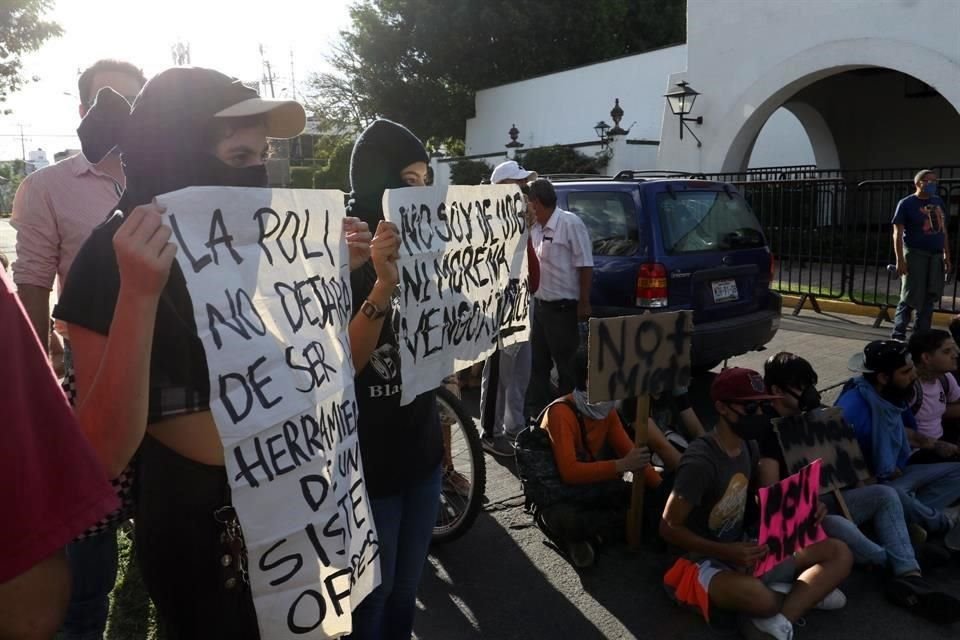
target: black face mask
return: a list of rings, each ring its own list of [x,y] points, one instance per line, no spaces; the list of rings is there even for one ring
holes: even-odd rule
[[[822,400],[821,395],[813,385],[811,385],[804,388],[802,392],[798,395],[792,391],[788,391],[798,402],[798,409],[803,413],[816,409],[822,406]]]
[[[744,440],[760,440],[768,434],[771,428],[771,417],[764,412],[762,415],[738,415],[738,422],[728,422],[731,429],[737,436]]]

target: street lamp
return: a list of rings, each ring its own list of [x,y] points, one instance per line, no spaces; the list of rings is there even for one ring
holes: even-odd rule
[[[680,130],[680,139],[683,140],[683,131],[685,127],[697,141],[697,146],[701,147],[703,144],[686,122],[694,122],[699,125],[703,125],[703,117],[690,118],[686,117],[691,111],[699,92],[690,87],[686,81],[681,81],[677,86],[677,88],[664,95],[673,114],[679,116]]]
[[[607,148],[606,147],[610,141],[607,134],[611,127],[604,121],[600,121],[594,126],[594,130],[600,141],[603,148]]]

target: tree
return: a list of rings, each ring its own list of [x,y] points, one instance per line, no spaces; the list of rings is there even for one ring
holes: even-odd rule
[[[50,37],[58,36],[63,32],[57,24],[42,19],[44,15],[53,5],[53,0],[3,0],[0,10],[0,102],[5,102],[8,96],[20,88],[24,82],[21,56],[37,49]]]
[[[513,0],[359,0],[351,9],[351,28],[341,33],[342,43],[330,60],[335,72],[313,76],[313,107],[322,118],[359,127],[378,115],[400,121],[424,139],[464,138],[465,120],[473,115],[473,93],[484,88],[684,41],[686,0],[534,0],[520,4]]]
[[[489,179],[492,172],[492,166],[481,160],[460,160],[451,164],[451,173],[450,180],[452,184],[461,185],[475,185],[480,184],[482,180]]]
[[[528,150],[518,154],[518,161],[525,167],[542,175],[553,174],[600,174],[602,169],[606,166],[609,157],[604,155],[596,156],[589,156],[569,147],[557,145]]]

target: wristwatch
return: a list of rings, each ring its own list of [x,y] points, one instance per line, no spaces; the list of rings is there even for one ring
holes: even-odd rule
[[[377,320],[387,315],[387,308],[382,309],[368,299],[367,299],[362,303],[360,311],[363,315],[372,320]]]

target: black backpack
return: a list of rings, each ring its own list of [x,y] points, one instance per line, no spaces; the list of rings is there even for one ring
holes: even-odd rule
[[[599,506],[622,500],[626,484],[620,479],[595,483],[574,485],[565,483],[560,476],[555,460],[549,433],[541,426],[550,408],[558,404],[565,404],[576,416],[581,432],[583,451],[578,450],[578,456],[585,461],[594,461],[587,444],[585,424],[581,415],[572,402],[560,398],[546,407],[533,424],[519,434],[516,439],[516,458],[519,475],[525,498],[525,509],[533,511],[562,502],[594,506]]]
[[[923,403],[923,392],[922,383],[917,376],[913,386],[913,402],[911,405],[911,412],[915,415],[918,413]],[[938,377],[945,400],[949,397],[949,384],[948,375],[954,375],[951,373],[945,373]]]

